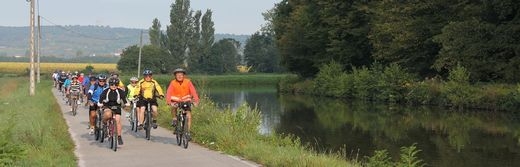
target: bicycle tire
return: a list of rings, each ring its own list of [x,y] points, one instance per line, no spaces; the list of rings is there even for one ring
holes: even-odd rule
[[[108,122],[108,133],[110,145],[110,149],[113,149],[114,146],[114,142],[113,137],[114,139],[113,127],[114,127],[110,119]]]
[[[180,122],[175,128],[174,130],[176,131],[176,141],[178,146],[181,146],[182,143],[180,142],[182,142],[181,137],[182,139],[182,134],[181,129],[180,131],[182,125],[181,124]],[[176,118],[180,118],[179,116]]]
[[[95,126],[94,128],[95,138],[96,141],[99,141],[101,137],[100,130],[100,122],[99,113],[96,113]]]
[[[185,149],[189,148],[188,147],[189,142],[187,133],[188,131],[186,125],[186,116],[184,115],[180,116],[182,117],[182,123],[183,121],[182,125],[183,123],[182,129],[183,133],[181,134],[183,134],[181,138],[182,140],[184,150]]]
[[[186,134],[182,135],[182,144],[184,149],[187,149],[189,144],[189,142]]]
[[[117,122],[114,117],[113,119],[112,117],[113,121],[113,142],[114,144],[113,151],[115,151],[116,153],[118,144],[118,140],[119,134],[118,136]]]
[[[74,100],[72,106],[72,115],[75,116],[76,116],[77,112],[77,106],[78,108],[77,101],[78,100]]]
[[[151,126],[152,119],[151,116],[151,110],[150,112],[148,108],[146,112],[146,126],[145,124],[146,138],[148,140],[150,140]]]
[[[100,143],[103,143],[106,136],[107,136],[106,131],[106,127],[107,129],[106,125],[103,125],[103,126],[100,131]]]
[[[131,129],[135,132],[137,132],[138,119],[137,114],[137,108],[133,108],[132,113],[132,125],[133,129]]]

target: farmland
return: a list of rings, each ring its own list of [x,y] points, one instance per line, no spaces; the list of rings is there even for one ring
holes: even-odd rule
[[[116,71],[116,64],[108,64],[96,63],[92,64],[88,63],[40,63],[41,67],[40,68],[40,74],[49,74],[56,70],[73,71],[83,71],[89,65],[93,67],[95,72],[108,71]],[[29,63],[23,62],[0,62],[0,74],[11,74],[22,75],[28,73],[29,67]]]

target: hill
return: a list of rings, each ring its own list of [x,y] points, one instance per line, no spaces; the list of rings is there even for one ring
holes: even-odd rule
[[[99,55],[113,55],[120,52],[126,47],[139,44],[139,36],[141,29],[121,28],[114,28],[106,26],[42,26],[41,30],[42,34],[42,56],[50,56],[59,58],[72,59],[80,57]],[[24,56],[28,55],[28,51],[29,27],[12,27],[0,26],[0,57],[5,57]],[[237,40],[244,46],[249,35],[219,34],[215,34],[216,41],[225,38],[232,38]],[[148,33],[144,33],[143,40],[145,44],[149,43]]]

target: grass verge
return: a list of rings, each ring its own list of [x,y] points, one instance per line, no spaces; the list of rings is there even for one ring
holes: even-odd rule
[[[52,84],[50,80],[42,80],[42,83],[37,84],[36,95],[31,97],[28,91],[28,83],[25,78],[0,78],[0,82],[7,84],[1,88],[0,104],[4,105],[3,109],[0,109],[0,117],[5,124],[4,126],[0,126],[0,131],[3,135],[0,138],[1,149],[0,150],[0,166],[77,166],[76,158],[73,152],[74,148],[74,144],[67,130],[68,128],[61,114],[59,106],[54,99],[50,88]]]

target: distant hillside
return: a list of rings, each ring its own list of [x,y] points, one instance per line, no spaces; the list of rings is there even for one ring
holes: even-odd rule
[[[67,26],[63,27],[57,26],[43,26],[41,30],[42,32],[42,56],[46,55],[60,58],[72,59],[79,57],[98,55],[112,55],[131,45],[139,44],[139,39],[140,29],[120,28],[113,28],[105,26]],[[28,55],[28,51],[29,27],[10,27],[0,26],[0,56],[8,57],[17,56],[24,56]],[[225,38],[231,38],[235,39],[241,43],[243,48],[249,35],[217,34],[215,36],[216,41]],[[145,44],[149,43],[148,33],[144,33],[143,40]]]

